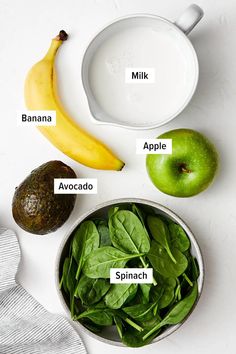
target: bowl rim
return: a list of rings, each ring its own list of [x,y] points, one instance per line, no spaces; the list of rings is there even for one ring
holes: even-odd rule
[[[70,320],[70,311],[66,303],[61,291],[59,287],[59,271],[61,256],[66,243],[68,239],[71,235],[75,228],[88,217],[93,213],[105,207],[115,205],[113,204],[131,203],[135,203],[147,205],[159,210],[169,216],[183,228],[187,234],[190,240],[191,246],[193,245],[196,252],[196,255],[199,267],[198,290],[198,297],[195,302],[191,310],[182,322],[176,325],[172,325],[159,336],[155,338],[148,345],[154,344],[167,337],[179,329],[187,320],[191,314],[194,310],[201,296],[203,288],[205,275],[205,270],[203,258],[201,250],[197,241],[194,235],[191,230],[185,222],[176,214],[173,211],[159,203],[145,199],[139,198],[118,198],[120,199],[115,199],[104,202],[97,205],[81,215],[73,224],[69,229],[63,238],[60,244],[57,254],[56,258],[54,278],[57,292],[59,298],[68,319]],[[101,342],[111,345],[115,346],[126,347],[123,343],[102,337],[90,331],[86,328],[78,321],[73,321],[73,323],[78,329],[87,334],[91,337]]]

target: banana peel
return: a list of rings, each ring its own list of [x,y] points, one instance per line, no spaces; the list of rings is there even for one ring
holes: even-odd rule
[[[124,163],[120,159],[116,157],[108,147],[88,133],[85,130],[75,123],[65,110],[60,101],[57,90],[57,82],[55,66],[55,60],[57,52],[61,45],[69,37],[65,31],[60,31],[59,35],[55,37],[52,41],[48,51],[43,59],[34,65],[29,72],[26,78],[25,85],[25,101],[26,105],[29,110],[52,110],[56,111],[56,126],[43,126],[37,127],[40,131],[51,143],[65,154],[76,161],[84,165],[95,169],[108,170],[122,170]]]

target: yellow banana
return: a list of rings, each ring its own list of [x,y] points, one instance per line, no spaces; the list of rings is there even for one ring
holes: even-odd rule
[[[64,110],[57,95],[56,74],[54,63],[57,51],[63,42],[68,37],[65,31],[60,31],[60,34],[52,40],[50,48],[44,58],[32,67],[27,76],[25,84],[25,99],[26,105],[29,110],[56,110],[57,123],[56,126],[42,126],[38,128],[49,140],[53,144],[64,153],[73,159],[91,168],[109,170],[121,170],[125,164],[120,160],[103,144],[89,134],[74,122]]]

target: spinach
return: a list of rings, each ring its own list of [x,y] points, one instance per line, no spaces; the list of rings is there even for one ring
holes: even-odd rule
[[[131,290],[130,294],[126,300],[124,304],[125,305],[129,304],[132,300],[133,301],[137,293],[138,289],[138,284],[130,284],[132,285],[136,285],[132,288],[132,292]],[[123,284],[119,284],[117,285],[121,285]]]
[[[121,318],[115,315],[114,317],[114,321],[117,329],[117,331],[121,339],[122,339],[123,335],[123,323]]]
[[[65,292],[69,292],[67,285],[67,279],[69,267],[70,262],[70,258],[68,257],[66,257],[64,261],[63,266],[62,275],[60,283],[60,289],[63,285],[63,288]]]
[[[176,224],[173,222],[171,222],[168,227],[169,227],[171,243],[172,247],[179,249],[182,252],[184,252],[188,250],[190,246],[190,241],[185,232],[181,226]]]
[[[181,289],[181,285],[179,282],[175,291],[174,297],[175,301],[180,301],[182,298]]]
[[[77,271],[76,274],[76,279],[78,280],[84,263],[86,259],[91,252],[99,247],[99,235],[96,227],[93,221],[84,221],[76,231],[72,242],[72,254],[78,265]]]
[[[152,287],[150,296],[152,301],[154,301],[158,303],[158,308],[161,309],[165,308],[170,305],[173,299],[175,294],[176,280],[173,278],[165,278],[159,277],[159,281],[157,286],[156,287]]]
[[[168,227],[166,225],[159,217],[150,215],[147,219],[147,223],[153,238],[164,248],[172,261],[173,261],[176,265],[177,261],[171,251],[169,243],[170,244]]]
[[[68,272],[67,277],[67,287],[68,291],[72,294],[74,292],[76,284],[76,280],[75,279],[77,267],[75,261],[72,259],[71,265],[69,264]]]
[[[138,288],[135,296],[132,300],[132,303],[133,305],[138,304],[143,304],[148,303],[144,297],[140,287],[140,283],[138,286]]]
[[[109,208],[111,209],[108,210],[108,218],[109,218],[116,213],[119,209],[119,207],[117,206],[113,206]]]
[[[193,280],[197,280],[200,274],[199,267],[198,263],[196,258],[192,257],[191,260],[192,258],[192,276]]]
[[[142,322],[151,320],[153,317],[153,310],[156,304],[154,303],[150,303],[148,304],[139,304],[127,307],[124,307],[123,310],[125,313],[135,320]]]
[[[111,288],[109,290],[105,296],[104,300],[108,308],[114,309],[118,309],[130,298],[134,297],[137,291],[138,285],[136,284],[112,284]]]
[[[141,347],[145,345],[150,344],[154,338],[158,335],[158,331],[148,337],[147,339],[143,340],[143,337],[146,332],[147,334],[147,331],[143,332],[138,332],[131,328],[129,328],[124,334],[122,337],[122,341],[126,346],[131,347]],[[160,333],[160,330],[159,331]]]
[[[102,220],[98,222],[97,227],[98,232],[100,237],[100,247],[109,246],[111,246],[112,245],[110,237],[109,230],[108,226],[107,221]]]
[[[183,321],[187,315],[188,315],[197,299],[198,293],[198,289],[196,281],[189,295],[182,300],[177,303],[167,314],[161,322],[151,329],[148,333],[143,336],[143,340],[147,339],[147,338],[162,327],[168,325],[175,325]]]
[[[112,242],[113,246],[122,251],[133,254],[147,253],[150,248],[150,243],[146,233],[141,222],[137,216],[133,212],[126,210],[119,210],[109,218],[109,228]],[[147,266],[142,257],[140,256],[142,262],[144,267]]]
[[[73,258],[72,253],[72,247],[70,244],[69,253],[69,257],[66,257],[65,262],[64,260],[62,275],[59,286],[61,290],[62,287],[63,285],[64,291],[68,291],[67,286],[67,277],[70,271],[72,263]]]
[[[86,259],[84,264],[83,271],[85,275],[91,278],[110,278],[110,268],[123,268],[130,259],[138,257],[144,254],[128,254],[121,251],[115,248],[110,246],[105,246],[107,247],[100,248],[92,252]]]
[[[183,276],[186,281],[187,281],[190,286],[193,286],[193,283],[192,282],[189,278],[186,273],[183,273]]]
[[[66,257],[63,269],[63,274],[64,272],[63,279],[63,285],[64,289],[68,292],[70,301],[71,316],[73,317],[74,315],[75,306],[74,301],[74,293],[76,285],[75,277],[77,268],[75,262],[71,256],[71,259]]]
[[[104,296],[99,302],[94,305],[93,306],[100,309],[106,309],[107,306],[106,305],[104,300]]]
[[[183,278],[181,282],[181,285],[182,289],[187,290],[185,289],[189,290],[188,289],[189,284],[192,288],[193,284],[193,282],[197,280],[199,276],[199,271],[198,264],[196,260],[191,254],[188,250],[185,254],[188,260],[188,266],[185,272],[182,276]]]
[[[177,263],[175,264],[171,261],[168,254],[166,250],[162,245],[157,242],[153,240],[152,241],[150,250],[148,254],[148,257],[154,269],[159,273],[165,277],[173,277],[175,278],[179,276],[184,272],[188,265],[188,262],[186,257],[177,249],[173,249],[172,251],[173,255],[176,260]]]
[[[87,220],[81,224],[73,234],[60,274],[60,288],[63,288],[63,294],[70,309],[72,319],[79,321],[92,332],[99,333],[106,327],[114,325],[123,343],[130,347],[140,347],[149,343],[169,326],[182,322],[191,310],[198,296],[197,280],[199,276],[199,268],[196,260],[191,253],[190,241],[181,226],[162,216],[155,215],[153,209],[140,207],[134,204],[120,204],[109,209],[107,217]],[[152,266],[154,275],[153,284],[109,284],[110,269],[128,267],[139,268]]]
[[[103,326],[111,326],[113,323],[113,317],[111,313],[107,310],[96,308],[90,308],[88,309],[77,316],[74,318],[77,320],[84,318],[88,318],[93,322],[98,325]]]
[[[148,232],[146,228],[145,221],[145,215],[143,211],[135,204],[132,204],[132,212],[138,217],[141,222],[146,233],[149,240],[150,240]]]
[[[196,258],[195,258],[190,255],[189,264],[189,274],[188,274],[190,278],[194,281],[196,281],[198,278],[200,274],[199,270],[199,266],[197,261]]]
[[[104,326],[97,325],[87,318],[83,318],[81,319],[80,320],[80,321],[87,329],[96,334],[98,334],[102,331],[103,327]]]
[[[110,284],[107,280],[98,278],[98,279],[87,278],[89,277],[82,275],[77,286],[75,296],[80,298],[83,304],[89,306],[93,304],[98,302],[107,292],[109,289],[111,285]]]
[[[142,332],[143,330],[144,329],[140,326],[130,318],[129,318],[125,312],[120,309],[112,310],[113,311],[113,315],[118,317],[124,322],[134,329],[139,332]]]
[[[151,291],[152,284],[150,284],[140,283],[139,286],[141,290],[142,294],[142,303],[147,304],[145,303],[149,303],[150,293],[150,289]]]
[[[153,308],[153,315],[154,315],[150,320],[142,321],[142,325],[144,332],[143,331],[142,335],[146,335],[144,334],[147,333],[147,331],[151,329],[155,326],[161,321],[161,317],[160,316],[157,312],[157,310],[158,306],[156,305],[157,306]]]

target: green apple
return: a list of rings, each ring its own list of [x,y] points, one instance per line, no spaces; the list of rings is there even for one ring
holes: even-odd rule
[[[218,155],[212,143],[203,135],[196,131],[188,129],[176,129],[165,133],[159,136],[158,139],[172,139],[172,155],[158,154],[148,154],[146,160],[146,165],[147,171],[154,185],[161,191],[167,194],[178,197],[189,197],[197,194],[203,191],[209,186],[213,179],[217,170],[218,162]]]

